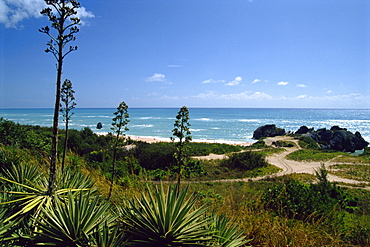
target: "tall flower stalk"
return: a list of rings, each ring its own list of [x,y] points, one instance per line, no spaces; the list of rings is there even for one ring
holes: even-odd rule
[[[80,5],[81,4],[74,0],[45,0],[46,4],[51,7],[44,8],[40,13],[43,15],[48,17],[52,28],[56,30],[57,35],[52,35],[51,30],[48,26],[39,29],[40,32],[44,33],[50,37],[50,39],[47,43],[47,48],[44,52],[53,54],[57,62],[56,95],[55,102],[53,124],[53,134],[52,141],[51,160],[49,172],[49,178],[47,195],[53,195],[56,187],[55,183],[56,179],[57,166],[58,130],[58,125],[60,106],[61,86],[63,67],[63,59],[71,52],[77,50],[77,46],[71,46],[66,51],[65,47],[68,43],[75,40],[75,35],[79,30],[78,26],[80,23],[80,19],[75,16]]]
[[[128,106],[125,102],[121,102],[117,108],[117,111],[113,113],[115,116],[112,120],[112,125],[111,130],[112,130],[114,135],[115,135],[112,141],[113,154],[112,161],[112,170],[111,183],[108,198],[110,198],[113,189],[114,181],[116,170],[116,163],[117,151],[120,144],[123,144],[125,133],[125,132],[129,130],[130,129],[126,126],[129,122]]]

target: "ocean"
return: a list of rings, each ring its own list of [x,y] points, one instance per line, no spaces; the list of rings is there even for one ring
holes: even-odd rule
[[[189,112],[191,128],[191,134],[194,141],[199,141],[233,143],[256,142],[252,138],[254,130],[263,125],[270,124],[275,124],[278,128],[283,128],[287,131],[294,131],[298,130],[300,126],[314,127],[315,129],[326,128],[336,125],[340,127],[345,128],[354,133],[358,130],[365,140],[370,142],[370,109],[286,109],[264,108],[189,108]],[[171,137],[175,119],[179,109],[175,108],[129,108],[130,120],[126,134],[130,136],[136,136],[163,139],[167,139]],[[104,134],[109,133],[115,108],[102,108],[92,109],[84,108],[75,108],[70,123],[70,128],[81,130],[85,127],[89,127],[96,133]],[[28,124],[52,127],[53,109],[0,109],[0,117],[22,124]],[[64,123],[62,117],[60,117],[60,128],[64,128]],[[104,126],[99,131],[96,127],[99,122]]]

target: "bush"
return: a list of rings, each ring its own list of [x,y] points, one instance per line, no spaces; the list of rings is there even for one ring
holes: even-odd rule
[[[188,148],[187,152],[189,156],[203,156],[208,155],[211,153],[218,154],[222,154],[241,151],[243,149],[239,146],[226,144],[218,143],[201,143],[193,142],[187,144]]]
[[[311,138],[307,136],[300,136],[299,139],[299,144],[302,148],[306,149],[310,149],[319,150],[320,148],[316,141]]]
[[[228,159],[223,160],[222,165],[230,169],[248,170],[252,170],[256,168],[260,168],[269,166],[263,154],[254,152],[251,152],[247,151],[249,152],[236,153],[232,154]]]
[[[155,143],[151,144],[144,142],[138,142],[134,151],[134,155],[137,159],[139,164],[144,168],[150,170],[161,169],[165,169],[169,168],[173,164],[175,164],[174,157],[173,158],[174,151],[174,147],[172,143]]]
[[[347,195],[341,188],[334,184],[330,183],[327,179],[327,172],[325,168],[321,168],[316,174],[318,181],[316,184],[306,184],[300,181],[293,179],[287,179],[282,182],[275,185],[264,192],[263,197],[267,209],[271,209],[276,213],[283,216],[296,219],[304,220],[310,217],[312,218],[321,217],[322,215],[329,214],[337,205],[339,209],[347,210],[352,212],[357,204],[356,200]]]

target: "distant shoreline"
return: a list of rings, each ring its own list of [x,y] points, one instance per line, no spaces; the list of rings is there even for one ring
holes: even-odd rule
[[[127,135],[130,139],[136,141],[140,141],[149,143],[166,142],[171,142],[170,138],[151,137],[139,136],[131,135]],[[232,145],[249,146],[253,144],[254,143],[245,142],[241,142],[222,140],[202,140],[196,139],[191,142],[204,143],[211,143],[228,144]]]

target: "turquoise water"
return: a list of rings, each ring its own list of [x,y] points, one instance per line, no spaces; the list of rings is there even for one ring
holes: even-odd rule
[[[191,129],[193,139],[198,141],[237,142],[253,142],[252,137],[254,130],[263,125],[268,124],[274,124],[278,127],[283,128],[287,131],[296,131],[300,126],[305,125],[316,129],[321,128],[329,128],[334,125],[346,128],[353,133],[359,131],[366,141],[370,142],[370,109],[354,110],[356,109],[290,109],[250,108],[189,108]],[[130,119],[128,135],[159,138],[168,138],[172,136],[172,130],[176,115],[179,109],[173,108],[129,108]],[[89,127],[95,132],[104,134],[109,132],[110,130],[114,109],[80,109],[78,108],[73,110],[74,114],[70,123],[70,127],[79,130],[85,127]],[[0,109],[0,117],[22,124],[27,124],[45,126],[52,126],[53,109]],[[103,128],[99,130],[95,129],[98,122],[103,123]],[[60,128],[63,128],[63,121],[60,117]]]

